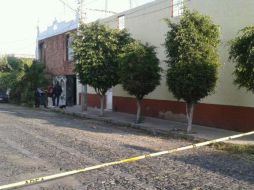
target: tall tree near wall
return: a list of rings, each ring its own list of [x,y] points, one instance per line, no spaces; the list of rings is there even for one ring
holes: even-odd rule
[[[219,63],[217,49],[220,42],[219,28],[213,22],[210,17],[202,15],[197,12],[191,12],[187,9],[180,19],[179,23],[175,23],[168,21],[169,30],[166,36],[165,44],[167,57],[167,61],[169,66],[167,73],[167,82],[169,89],[178,100],[183,99],[186,103],[186,112],[188,123],[187,132],[190,132],[192,128],[192,122],[194,106],[196,104],[203,98],[213,93],[216,85]]]
[[[234,73],[235,77],[236,77],[234,81],[236,85],[240,88],[244,87],[245,88],[249,91],[253,93],[254,93],[254,26],[249,26],[241,30],[239,34],[235,39],[231,41],[230,52],[229,51],[230,57],[229,57],[235,64],[235,68]]]
[[[114,29],[109,28],[103,25],[97,22],[86,25],[87,24],[81,24],[76,35],[74,35],[73,47],[74,53],[74,59],[78,62],[75,65],[75,69],[79,77],[79,79],[82,84],[87,84],[93,87],[98,95],[100,96],[101,111],[101,115],[104,116],[104,101],[107,90],[119,83],[119,77],[118,73],[119,67],[119,62],[118,55],[121,51],[122,47],[131,40],[129,34],[125,31],[121,31]]]
[[[145,95],[146,95],[153,91],[156,87],[156,86],[160,84],[160,77],[161,79],[160,73],[161,69],[159,66],[159,60],[156,55],[155,49],[153,46],[149,46],[148,44],[144,45],[137,41],[129,44],[125,47],[123,52],[120,56],[121,63],[120,74],[120,81],[124,89],[131,95],[135,95],[137,102],[137,115],[136,122],[139,123],[141,122],[141,102]]]

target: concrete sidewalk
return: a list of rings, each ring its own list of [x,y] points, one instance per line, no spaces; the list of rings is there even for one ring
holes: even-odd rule
[[[118,125],[131,127],[141,129],[150,133],[157,135],[161,134],[166,135],[180,136],[194,140],[210,140],[223,137],[239,134],[239,132],[235,132],[233,131],[215,128],[208,127],[197,125],[193,125],[193,130],[191,134],[185,133],[187,124],[186,123],[167,120],[160,119],[149,117],[145,117],[144,123],[136,124],[135,121],[136,115],[118,112],[113,112],[105,109],[105,116],[103,117],[99,116],[99,110],[94,108],[88,108],[88,111],[84,112],[81,111],[81,106],[74,106],[72,107],[68,107],[65,109],[53,108],[49,108],[50,110],[55,111],[62,112],[66,114],[91,119],[112,123]],[[228,142],[236,144],[247,144],[254,145],[254,135],[250,135],[252,136],[248,136],[233,140],[227,141]]]

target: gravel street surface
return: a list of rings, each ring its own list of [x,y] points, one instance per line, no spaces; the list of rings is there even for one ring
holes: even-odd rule
[[[128,128],[120,127],[92,120],[84,120],[60,114],[10,105],[4,104],[0,104],[0,185],[2,185],[23,180],[85,167],[139,155],[158,151],[171,149],[191,144],[191,142],[177,139],[156,137],[148,135],[140,131]],[[101,190],[106,189],[110,190],[155,189],[165,190],[176,189],[238,189],[254,190],[254,155],[249,155],[231,154],[227,152],[217,150],[207,147],[181,152],[170,155],[166,155],[156,158],[151,158],[137,162],[95,170],[52,181],[21,188],[20,189],[61,190],[74,189],[96,189]]]

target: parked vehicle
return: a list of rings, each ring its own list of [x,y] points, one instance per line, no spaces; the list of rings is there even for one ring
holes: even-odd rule
[[[9,97],[7,93],[7,91],[1,90],[0,91],[0,102],[8,102],[9,101]]]

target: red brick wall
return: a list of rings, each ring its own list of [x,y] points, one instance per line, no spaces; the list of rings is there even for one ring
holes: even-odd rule
[[[254,130],[254,108],[248,107],[234,106],[207,104],[200,103],[194,107],[194,123],[206,126],[245,132]],[[142,112],[144,116],[148,116],[160,118],[163,118],[160,113],[165,113],[169,111],[176,115],[179,114],[185,118],[185,103],[176,101],[146,99],[142,100]],[[135,98],[113,96],[113,110],[115,111],[136,114],[137,107]],[[100,103],[99,96],[94,94],[88,94],[88,107],[95,107],[100,108]]]
[[[46,71],[55,76],[58,75],[73,75],[74,73],[74,66],[73,62],[68,62],[66,54],[67,53],[66,48],[66,40],[68,33],[63,33],[65,34],[61,34],[47,38],[43,40],[39,41],[39,43],[43,42],[44,43],[44,47],[43,49],[44,53],[44,57],[46,65]]]
[[[238,131],[250,131],[254,130],[254,108],[249,107],[233,106],[224,105],[206,104],[201,103],[195,106],[194,110],[194,114],[193,123],[213,127],[233,130]],[[144,99],[142,103],[142,113],[146,116],[157,117],[161,117],[160,113],[164,113],[169,111],[175,114],[181,114],[181,115],[185,114],[185,104],[182,102],[162,100]],[[136,102],[135,98],[131,98],[115,96],[113,98],[113,107],[114,111],[130,113],[136,114]]]
[[[100,108],[100,96],[96,94],[87,94],[87,103],[89,107],[98,108]],[[81,93],[79,93],[79,104],[81,104]],[[106,106],[106,98],[105,96],[104,103],[104,109]]]

